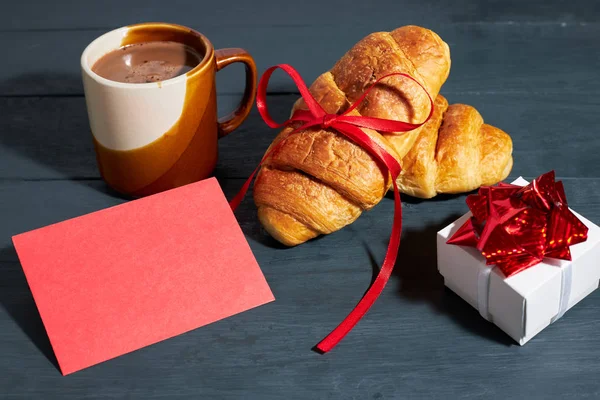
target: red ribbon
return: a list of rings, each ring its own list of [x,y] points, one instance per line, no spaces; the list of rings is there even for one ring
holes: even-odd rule
[[[546,257],[571,260],[570,246],[587,240],[588,228],[569,210],[562,182],[555,182],[555,171],[550,171],[533,180],[530,184],[524,187],[501,183],[493,187],[481,187],[478,194],[468,196],[466,202],[473,215],[447,242],[451,244],[476,247],[486,259],[487,265],[495,265],[508,277],[540,263]]]
[[[311,127],[317,127],[334,129],[367,151],[385,166],[391,175],[394,189],[394,215],[392,231],[385,258],[379,273],[372,285],[348,316],[328,335],[315,347],[323,353],[327,352],[337,345],[367,312],[381,293],[390,277],[396,261],[400,242],[402,222],[400,194],[396,183],[396,179],[400,173],[401,169],[399,162],[383,148],[362,131],[360,127],[373,129],[382,132],[406,132],[419,127],[429,120],[433,112],[434,106],[433,101],[423,86],[409,75],[402,73],[393,73],[380,78],[349,108],[341,114],[328,114],[314,98],[299,74],[294,68],[286,64],[281,64],[267,69],[260,79],[256,101],[259,112],[267,125],[272,128],[280,128],[296,122],[302,122],[301,126],[292,131],[290,135],[297,133]],[[429,98],[431,105],[431,110],[426,120],[419,124],[368,117],[347,115],[358,107],[374,86],[382,80],[392,76],[403,76],[416,82],[425,92]],[[266,102],[266,94],[269,78],[277,68],[284,70],[294,81],[309,110],[296,110],[291,118],[282,123],[275,122],[268,113]],[[234,211],[243,199],[254,177],[262,164],[275,149],[273,149],[265,155],[260,163],[230,203],[231,207]],[[275,148],[283,145],[283,140]]]

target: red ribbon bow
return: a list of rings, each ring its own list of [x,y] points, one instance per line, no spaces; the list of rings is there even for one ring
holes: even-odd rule
[[[261,116],[268,126],[272,128],[280,128],[296,122],[302,122],[301,126],[294,130],[290,135],[297,133],[311,127],[332,128],[363,148],[384,165],[391,175],[393,184],[395,198],[393,226],[385,258],[379,273],[372,285],[348,316],[325,338],[315,347],[324,353],[335,347],[366,313],[378,297],[384,288],[390,276],[396,262],[401,233],[401,204],[399,191],[396,184],[396,179],[400,173],[401,169],[399,162],[383,148],[362,131],[360,127],[373,129],[382,132],[406,132],[419,127],[429,120],[433,112],[433,101],[423,86],[409,75],[402,73],[393,73],[380,78],[349,108],[341,114],[328,114],[314,98],[299,74],[294,68],[286,64],[281,64],[267,69],[261,78],[259,83],[256,103]],[[414,81],[423,89],[429,98],[431,105],[430,113],[426,120],[419,124],[360,116],[353,116],[347,115],[358,107],[374,86],[382,80],[392,76],[402,76]],[[284,70],[293,80],[309,110],[296,110],[291,118],[282,123],[275,122],[268,113],[266,102],[266,92],[269,78],[277,68]],[[263,157],[262,161],[247,180],[238,194],[230,202],[231,207],[234,211],[244,198],[253,178],[262,164],[275,149],[282,145],[283,141]]]
[[[587,240],[588,228],[569,210],[562,182],[555,182],[555,172],[551,171],[533,180],[530,184],[524,187],[501,183],[494,187],[481,187],[478,194],[468,196],[466,202],[473,215],[446,243],[476,247],[486,259],[487,265],[495,264],[507,277],[538,264],[546,257],[571,260],[570,246]]]

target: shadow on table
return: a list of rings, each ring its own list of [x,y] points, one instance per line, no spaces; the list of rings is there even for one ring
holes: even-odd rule
[[[52,364],[60,371],[59,367],[38,311],[19,263],[14,247],[11,245],[0,250],[0,281],[5,285],[0,292],[0,304],[20,328],[29,338],[39,350],[48,360]]]
[[[23,163],[19,165],[21,175],[32,178],[39,178],[40,167],[48,169],[48,177],[53,179],[60,178],[105,191],[103,186],[96,183],[101,180],[96,165],[96,161],[82,89],[81,77],[74,74],[40,72],[18,76],[0,83],[0,93],[15,97],[6,101],[6,117],[0,121],[1,130],[7,134],[0,135],[0,145],[23,158],[31,160],[31,164]]]
[[[33,96],[43,96],[47,95],[54,96],[61,96],[61,94],[76,95],[83,92],[82,80],[80,74],[75,74],[51,72],[40,70],[41,71],[19,75],[0,82],[0,91],[3,95],[22,96],[20,95]]]
[[[46,166],[57,172],[60,176],[82,178],[97,177],[94,152],[89,127],[84,96],[77,94],[82,92],[81,77],[73,74],[40,72],[14,77],[13,79],[0,82],[0,93],[7,95],[14,94],[14,98],[4,100],[7,114],[0,123],[6,133],[0,136],[0,144],[8,149],[33,161],[33,166],[37,165]]]
[[[401,195],[402,203],[414,205],[420,204],[424,202],[431,203],[443,202],[466,196],[467,195],[478,192],[476,190],[469,192],[465,193],[453,194],[438,194],[433,198],[427,199],[414,197],[404,194]],[[394,199],[394,195],[393,191],[389,191],[386,193],[386,197],[393,200]]]
[[[461,216],[454,213],[438,224],[425,226],[420,229],[408,229],[403,232],[397,263],[394,270],[394,274],[399,280],[397,290],[399,295],[412,301],[420,301],[429,303],[437,311],[450,317],[452,321],[458,324],[464,329],[480,336],[507,346],[513,344],[512,340],[496,326],[482,318],[476,310],[452,291],[444,286],[443,278],[439,273],[437,267],[436,236],[438,231]],[[375,268],[380,268],[375,263]]]
[[[271,249],[278,249],[282,250],[290,248],[275,240],[262,226],[257,215],[257,210],[253,198],[253,184],[252,184],[243,200],[240,204],[235,212],[236,218],[244,234],[253,241]],[[227,177],[227,172],[218,166],[215,171],[215,176],[219,182],[226,198],[230,200],[234,198],[242,188],[246,178],[235,179]]]
[[[66,179],[91,188],[111,197],[130,199],[113,190],[103,182],[99,175],[80,76],[73,74],[39,72],[15,77],[9,80],[0,81],[0,94],[15,97],[6,99],[6,118],[0,119],[0,133],[0,146],[5,148],[24,159],[19,165],[19,174],[28,178],[40,178],[40,172],[50,179]],[[247,175],[260,160],[263,150],[267,148],[270,139],[264,140],[264,149],[258,150],[256,161],[251,160],[254,153],[246,148],[249,143],[254,143],[255,139],[247,140],[238,146],[235,140],[224,146],[219,145],[221,150],[229,152],[237,152],[237,157],[229,153],[220,154],[220,160],[214,173],[220,182],[240,176],[239,168],[249,162]],[[268,129],[254,108],[240,131],[253,131],[258,127]],[[277,118],[284,118],[289,111],[288,107],[277,106],[272,114]],[[231,166],[231,160],[241,164]],[[241,186],[242,180],[236,185]]]

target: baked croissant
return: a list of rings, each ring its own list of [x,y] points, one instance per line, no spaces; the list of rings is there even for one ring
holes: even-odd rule
[[[439,94],[435,101],[435,110],[430,120],[421,127],[420,133],[411,149],[402,160],[402,171],[397,181],[399,189],[404,193],[421,198],[431,198],[440,193],[459,193],[471,191],[483,185],[492,185],[506,178],[512,169],[512,141],[509,135],[497,128],[483,123],[483,119],[474,107],[462,104],[454,104],[449,106],[447,100]]]
[[[509,136],[497,128],[484,124],[480,114],[472,107],[459,104],[448,106],[448,101],[437,93],[448,76],[450,67],[449,47],[433,31],[414,26],[406,26],[387,33],[374,33],[361,40],[340,59],[331,70],[319,76],[309,88],[311,93],[327,113],[342,113],[376,80],[391,73],[400,72],[413,76],[435,100],[435,109],[431,119],[418,129],[402,134],[381,134],[368,128],[362,130],[404,165],[397,182],[401,191],[419,197],[432,197],[439,193],[454,193],[472,190],[482,185],[492,184],[506,178],[512,166],[512,143]],[[372,208],[381,200],[391,185],[390,176],[366,151],[332,129],[312,128],[290,135],[299,125],[292,125],[282,130],[268,150],[269,156],[264,162],[254,185],[254,196],[260,222],[274,238],[286,245],[297,245],[317,236],[333,232],[355,221],[363,211]],[[352,114],[418,123],[424,120],[430,112],[430,99],[418,84],[402,77],[388,77],[375,87]],[[301,98],[295,103],[293,111],[307,108]]]
[[[275,139],[274,144],[280,143],[264,162],[254,184],[254,197],[261,223],[274,238],[286,245],[296,245],[319,235],[333,232],[353,222],[362,212],[375,206],[384,196],[391,184],[389,174],[366,151],[332,129],[311,128],[290,136],[290,132],[298,126],[287,126]],[[450,58],[448,45],[433,31],[414,26],[406,26],[387,33],[383,32],[373,33],[359,42],[342,57],[331,70],[319,76],[310,88],[311,93],[327,113],[340,113],[347,109],[378,78],[396,72],[406,73],[416,80],[435,98],[450,72]],[[418,84],[404,77],[392,76],[375,86],[353,114],[419,123],[430,113],[430,99]],[[362,130],[382,146],[399,161],[412,147],[423,127],[404,134],[382,136],[374,130]],[[293,109],[306,108],[304,101],[298,100]]]

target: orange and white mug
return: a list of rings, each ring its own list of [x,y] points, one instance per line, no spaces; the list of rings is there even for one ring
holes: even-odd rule
[[[145,196],[207,178],[212,174],[217,161],[217,140],[236,129],[248,116],[255,99],[257,76],[254,60],[245,50],[237,48],[215,50],[209,40],[200,33],[180,25],[161,23],[144,23],[120,28],[107,33],[94,40],[83,52],[81,62],[84,88],[89,120],[96,151],[98,165],[103,179],[117,191],[135,197]],[[127,45],[154,41],[173,41],[183,43],[195,49],[202,57],[201,63],[187,73],[161,82],[143,83],[123,83],[105,79],[91,70],[95,62],[105,54]],[[236,110],[223,118],[217,118],[216,86],[215,81],[216,72],[228,65],[239,61],[245,65],[246,83],[243,99]]]

